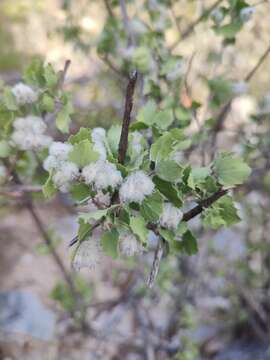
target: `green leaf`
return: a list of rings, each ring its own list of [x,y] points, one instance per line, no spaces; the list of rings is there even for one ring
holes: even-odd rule
[[[101,209],[88,213],[79,214],[79,219],[81,219],[86,223],[87,223],[91,220],[96,220],[96,221],[101,219],[107,215],[108,209]]]
[[[113,154],[117,154],[118,150],[119,143],[120,139],[121,131],[121,126],[117,125],[112,125],[114,126],[111,126],[107,133],[107,139],[110,149]]]
[[[8,142],[9,141],[3,140],[1,141],[0,142],[0,158],[4,158],[8,157],[11,151],[11,148]]]
[[[53,68],[51,64],[48,64],[48,65],[44,67],[44,77],[46,81],[46,86],[51,89],[55,88],[58,83],[59,76],[58,75]]]
[[[164,161],[159,161],[156,166],[155,170],[157,175],[162,179],[166,181],[173,182],[178,182],[181,180],[182,170],[182,169],[175,161],[171,160],[168,160]]]
[[[168,158],[169,155],[173,149],[172,142],[172,138],[170,133],[166,132],[162,136],[158,138],[158,140],[153,143],[150,150],[150,158],[152,161],[156,161],[161,160]]]
[[[3,100],[4,104],[8,110],[12,111],[16,111],[18,108],[15,97],[9,88],[5,88],[4,91],[3,96]]]
[[[194,190],[195,190],[196,186],[200,184],[205,181],[205,180],[210,173],[210,169],[207,167],[200,167],[196,168],[193,168],[190,173],[188,179],[188,186]]]
[[[158,191],[155,191],[154,193],[146,197],[143,201],[140,208],[141,212],[142,215],[147,222],[156,222],[158,221],[163,208],[163,199],[161,195]]]
[[[96,220],[96,221],[101,219],[106,216],[109,212],[118,206],[119,205],[112,205],[112,206],[106,209],[101,209],[94,211],[93,211],[89,213],[83,213],[79,214],[79,219],[81,219],[86,223],[87,223],[91,220]]]
[[[73,112],[73,107],[71,101],[66,98],[65,98],[61,101],[65,101],[65,102],[62,106],[61,110],[57,113],[56,120],[56,125],[59,130],[64,133],[68,133],[69,131],[69,126],[71,122],[71,118],[70,116]]]
[[[160,228],[162,229],[159,229],[159,232],[162,238],[166,240],[169,244],[173,244],[175,241],[175,234],[172,230],[164,229]]]
[[[55,108],[55,103],[53,98],[47,94],[44,94],[43,98],[42,96],[42,103],[41,101],[42,109],[45,111],[50,113],[54,112]]]
[[[75,163],[76,164],[81,168],[89,164],[98,160],[99,158],[99,154],[93,150],[93,144],[88,140],[83,140],[74,145],[73,149],[69,155],[69,159],[70,161]]]
[[[237,210],[234,205],[232,198],[228,195],[224,196],[217,201],[210,207],[204,211],[203,216],[203,225],[207,228],[217,229],[222,226],[230,226],[235,224],[239,222],[240,218],[238,215]]]
[[[188,255],[193,255],[197,253],[198,251],[198,247],[196,238],[194,236],[190,230],[188,230],[183,234],[181,244],[182,251],[184,252]]]
[[[88,140],[91,141],[91,130],[87,128],[82,127],[76,134],[70,136],[68,140],[68,142],[72,144],[73,145],[79,143],[84,140]]]
[[[101,243],[104,253],[109,256],[115,259],[118,257],[118,245],[119,235],[117,230],[115,229],[110,230],[112,231],[107,231],[102,234],[101,239]]]
[[[220,35],[227,39],[231,39],[235,37],[237,33],[241,30],[242,26],[242,24],[239,20],[238,22],[234,22],[220,27],[214,27],[215,32]]]
[[[146,73],[150,68],[152,59],[151,56],[151,49],[150,51],[149,47],[143,46],[138,46],[140,47],[136,47],[133,53],[132,62],[133,65],[138,71],[142,73]]]
[[[232,186],[236,185],[241,184],[248,178],[251,172],[250,168],[241,158],[237,157],[230,153],[222,153],[214,162],[214,169],[216,173],[219,183],[225,186]]]
[[[146,223],[143,217],[142,216],[138,216],[134,217],[135,216],[131,217],[130,218],[130,227],[135,235],[137,235],[139,239],[140,239],[142,243],[147,243],[148,234],[148,230],[146,227]]]
[[[185,136],[182,131],[183,130],[174,128],[169,131],[164,132],[163,135],[158,138],[152,145],[150,151],[150,157],[152,161],[164,160],[168,158],[173,151],[177,150],[181,150],[185,149],[190,146],[190,140],[186,141]]]
[[[81,219],[79,219],[79,225],[78,234],[78,238],[79,242],[81,242],[86,239],[86,238],[91,232],[92,225],[88,223],[86,223]]]
[[[154,122],[160,129],[165,130],[171,125],[174,119],[173,118],[173,114],[171,109],[167,109],[169,110],[164,110],[157,113],[154,119]]]
[[[40,87],[44,87],[45,85],[44,71],[43,62],[41,59],[37,58],[32,61],[32,63],[26,69],[23,77],[26,82],[27,83],[36,86]]]
[[[212,93],[212,101],[213,105],[219,106],[223,104],[229,100],[232,96],[232,86],[230,81],[224,79],[224,78],[218,77],[220,78],[216,78],[209,80],[208,81],[208,86]]]
[[[79,183],[81,184],[75,184],[71,187],[70,192],[73,200],[78,201],[82,201],[91,195],[91,192],[90,187],[85,184]]]
[[[57,191],[57,190],[54,185],[52,179],[52,174],[51,172],[45,184],[43,185],[42,190],[44,197],[48,199],[52,197]]]
[[[226,226],[231,226],[239,222],[241,219],[238,214],[237,210],[234,204],[232,197],[228,195],[226,195],[219,199],[216,203],[216,204],[220,209],[220,213],[226,224]]]
[[[179,195],[178,191],[177,190],[173,184],[164,180],[160,179],[158,176],[154,176],[153,179],[152,179],[156,186],[159,191],[172,203],[177,207],[181,207],[183,204],[183,202]]]
[[[155,102],[151,100],[150,100],[142,107],[141,107],[138,113],[137,118],[137,122],[142,123],[148,126],[154,125],[157,108]]]

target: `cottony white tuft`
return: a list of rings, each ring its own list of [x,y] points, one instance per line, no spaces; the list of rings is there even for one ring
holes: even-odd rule
[[[49,146],[52,141],[51,137],[45,135],[44,133],[46,129],[46,125],[40,117],[30,115],[24,118],[18,118],[13,122],[14,131],[11,137],[11,144],[16,146],[22,150],[32,150],[45,148]]]
[[[122,181],[122,177],[120,171],[118,171],[115,165],[106,161],[99,160],[95,163],[90,164],[83,168],[82,173],[83,178],[84,178],[86,183],[93,185],[96,190],[106,189],[109,187],[115,188],[120,185]]]
[[[243,8],[240,12],[240,17],[241,21],[246,22],[250,20],[254,14],[256,10],[255,7],[247,7]]]
[[[89,238],[89,240],[86,240],[82,242],[78,249],[72,264],[74,269],[78,271],[82,268],[86,267],[87,268],[92,269],[96,268],[96,266],[100,264],[102,257],[102,251],[100,243],[98,239],[93,238]]]
[[[149,195],[153,192],[154,188],[154,184],[151,179],[151,178],[146,175],[143,171],[137,171],[135,172],[130,174],[125,180],[120,189],[119,193],[121,202],[127,202],[125,203],[135,202],[140,203],[144,200],[145,196]]]
[[[119,247],[120,253],[124,256],[133,256],[136,254],[141,254],[143,250],[143,248],[141,244],[137,239],[132,233],[126,233],[120,236]]]
[[[63,162],[53,175],[52,180],[56,188],[63,192],[67,192],[68,191],[71,184],[78,176],[79,175],[79,171],[78,166],[71,162]]]
[[[106,133],[105,129],[98,127],[99,128],[94,128],[92,131],[92,139],[94,144],[93,149],[94,151],[98,152],[100,156],[100,160],[106,160],[107,156],[106,152],[106,148],[104,144]]]
[[[68,158],[69,153],[72,151],[73,147],[71,144],[67,143],[57,142],[53,142],[50,147],[49,150],[49,154],[53,156],[58,160],[63,161],[67,160]]]
[[[170,203],[165,203],[163,209],[163,211],[160,217],[160,225],[166,228],[171,229],[176,229],[182,219],[183,215],[182,211],[175,207]]]
[[[38,98],[38,93],[35,91],[29,86],[22,83],[17,83],[11,90],[16,99],[17,104],[20,105],[30,104],[36,102]]]

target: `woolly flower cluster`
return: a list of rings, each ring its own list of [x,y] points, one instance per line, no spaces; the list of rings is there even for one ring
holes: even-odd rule
[[[92,131],[92,139],[94,144],[93,149],[94,151],[98,152],[100,156],[100,160],[106,160],[107,155],[106,154],[106,148],[104,144],[105,140],[106,134],[105,130],[102,128],[94,128]]]
[[[67,192],[69,189],[71,183],[77,178],[79,174],[79,170],[76,164],[72,162],[68,161],[68,157],[73,148],[72,144],[67,144],[59,142],[53,142],[49,149],[49,156],[45,160],[43,164],[44,169],[48,171],[48,172],[53,171],[52,180],[56,188],[63,192]]]
[[[0,164],[0,185],[4,183],[6,181],[7,175],[8,175],[7,170],[5,166]]]
[[[29,104],[36,102],[38,98],[38,93],[35,91],[29,86],[22,83],[17,83],[11,90],[12,93],[15,97],[16,101],[18,105],[22,105]]]
[[[14,129],[13,133],[11,136],[11,143],[17,147],[22,150],[33,150],[45,148],[49,146],[52,141],[51,137],[44,134],[47,127],[46,125],[40,117],[30,115],[24,118],[18,118],[14,121],[13,125]]]
[[[119,248],[120,252],[122,255],[130,257],[135,255],[136,254],[141,254],[143,250],[141,243],[139,243],[136,237],[131,233],[124,233],[124,234],[120,236],[119,243]]]
[[[97,190],[108,189],[106,188],[110,187],[114,189],[122,183],[122,177],[120,171],[119,172],[114,164],[110,163],[107,161],[99,160],[95,163],[92,163],[83,168],[82,175],[86,183],[93,186]]]
[[[183,217],[183,215],[182,211],[175,207],[170,203],[165,203],[163,209],[163,211],[160,217],[160,225],[166,228],[170,229],[175,230],[178,226]]]
[[[78,271],[82,268],[87,268],[92,269],[96,268],[96,266],[100,264],[102,257],[103,252],[99,240],[94,238],[89,238],[81,243],[76,254],[72,264],[74,269]]]
[[[150,178],[144,172],[139,170],[130,174],[125,180],[120,189],[119,193],[121,202],[128,203],[135,202],[140,203],[144,200],[145,196],[150,195],[154,190],[154,184]]]

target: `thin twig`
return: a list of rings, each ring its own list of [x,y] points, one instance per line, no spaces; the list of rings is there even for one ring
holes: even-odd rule
[[[164,240],[160,235],[156,224],[149,224],[148,227],[150,230],[154,231],[157,236],[159,236],[159,240],[158,245],[155,251],[153,263],[150,272],[149,277],[147,281],[147,285],[149,288],[153,287],[156,278],[159,270],[160,265],[164,250]],[[190,210],[183,214],[182,222],[183,221],[187,222],[198,215],[203,212],[203,210],[209,207],[216,201],[223,196],[229,191],[225,189],[220,189],[209,197],[203,200],[197,205]]]
[[[137,77],[137,71],[135,70],[130,77],[127,87],[126,92],[125,107],[122,126],[121,134],[118,151],[118,160],[120,164],[124,164],[127,149],[128,145],[128,138],[130,121],[132,108],[133,106],[133,99]]]
[[[122,17],[125,31],[127,35],[128,39],[128,46],[132,45],[135,46],[135,38],[132,29],[131,29],[129,20],[126,5],[126,0],[119,0]]]
[[[60,75],[57,87],[60,90],[64,89],[63,88],[64,83],[67,73],[68,70],[70,66],[71,62],[71,60],[66,60],[65,63],[64,68],[60,73]]]
[[[160,238],[158,244],[158,245],[155,251],[153,263],[150,272],[149,277],[147,281],[147,286],[150,288],[154,287],[153,286],[158,273],[161,261],[163,255],[164,247],[163,240],[164,239]]]
[[[223,107],[217,117],[216,123],[212,130],[213,135],[212,136],[211,146],[212,150],[212,157],[215,150],[216,145],[217,135],[223,128],[226,119],[231,109],[232,103],[235,97],[231,99],[223,106]],[[266,59],[270,52],[270,45],[263,54],[258,60],[255,65],[251,70],[245,77],[244,80],[245,82],[249,82],[254,76]]]
[[[179,35],[179,39],[171,46],[171,50],[172,50],[178,45],[180,40],[184,40],[186,38],[193,32],[195,27],[210,13],[220,4],[224,1],[222,0],[217,0],[213,5],[208,8],[193,22],[181,33]]]
[[[108,13],[109,16],[113,18],[115,17],[110,4],[109,1],[110,0],[104,0],[104,4]]]
[[[41,186],[29,185],[21,185],[19,186],[5,187],[1,188],[0,193],[0,195],[5,196],[16,197],[20,197],[25,193],[29,193],[33,192],[34,193],[43,191]]]
[[[94,224],[89,229],[85,234],[85,236],[89,235],[92,231],[101,225],[103,221],[103,219],[102,219],[100,220],[99,220]],[[76,243],[77,243],[79,239],[77,234],[75,237],[70,240],[72,241],[70,241],[68,246],[71,247]]]
[[[185,213],[184,214],[182,220],[182,221],[186,221],[186,222],[190,220],[198,215],[203,212],[203,210],[209,207],[220,198],[225,195],[227,194],[228,190],[224,189],[219,189],[219,190],[209,197],[201,201],[198,205],[194,207],[190,210]]]
[[[259,59],[253,68],[246,76],[244,80],[247,82],[249,82],[252,78],[263,63],[269,54],[270,52],[270,45]]]

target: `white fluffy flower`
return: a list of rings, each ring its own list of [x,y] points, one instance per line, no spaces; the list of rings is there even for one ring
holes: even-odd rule
[[[98,127],[99,128],[94,128],[92,131],[92,139],[94,144],[93,149],[94,151],[98,152],[100,156],[100,160],[106,160],[107,156],[106,152],[106,148],[104,144],[106,133],[105,129]]]
[[[232,90],[233,94],[238,96],[246,94],[248,91],[248,86],[247,82],[243,81],[239,81],[232,83]]]
[[[57,169],[60,165],[59,161],[54,156],[50,155],[44,160],[43,164],[43,168],[47,171],[49,172],[49,171]]]
[[[250,20],[254,14],[256,10],[255,7],[247,7],[243,8],[240,12],[240,17],[241,21],[246,22]]]
[[[61,173],[63,168],[67,168],[67,170],[70,166],[65,164],[73,164],[70,162],[68,162],[68,156],[71,151],[72,151],[73,147],[71,144],[67,143],[58,142],[54,142],[50,145],[49,152],[49,156],[44,160],[43,165],[43,166],[46,171],[57,170]]]
[[[95,204],[98,204],[107,207],[109,207],[111,202],[111,198],[109,193],[104,194],[102,191],[97,191],[97,192],[94,198]]]
[[[133,255],[138,254],[142,253],[143,248],[141,244],[137,239],[132,233],[126,233],[120,236],[119,246],[119,249],[122,255],[127,256],[135,256]]]
[[[15,85],[11,90],[16,99],[17,104],[19,105],[30,104],[36,102],[38,98],[38,93],[35,91],[29,86],[22,83],[19,83]]]
[[[183,215],[182,211],[175,207],[170,203],[165,203],[163,209],[163,211],[160,217],[160,225],[166,228],[171,229],[176,229],[182,219]]]
[[[46,129],[46,125],[40,117],[30,115],[24,118],[18,118],[13,122],[14,131],[11,136],[11,140],[12,144],[16,146],[22,150],[26,150],[39,149],[47,147],[51,144],[52,140],[49,136],[45,135],[44,133]]]
[[[106,132],[104,128],[98,127],[97,128],[93,128],[92,131],[92,135],[91,133],[92,139],[94,142],[103,141],[106,135]]]
[[[76,164],[75,164],[71,162],[63,162],[53,175],[52,180],[56,188],[63,192],[67,192],[69,189],[71,183],[77,178],[79,174],[79,170]]]
[[[224,18],[224,14],[222,10],[217,8],[212,11],[210,15],[213,21],[218,25],[221,23]]]
[[[102,251],[101,246],[99,240],[94,238],[91,238],[88,240],[83,241],[79,247],[77,252],[73,261],[73,268],[78,271],[82,268],[86,267],[87,268],[92,269],[96,268],[96,266],[100,264],[102,257]]]
[[[2,184],[6,181],[7,175],[8,175],[7,170],[5,166],[0,164],[0,184]]]
[[[122,181],[122,177],[120,171],[118,171],[115,165],[106,161],[99,160],[95,163],[92,163],[83,168],[82,172],[82,176],[84,177],[86,183],[93,185],[95,189],[99,190],[106,189],[109,187],[115,188],[120,185]]]
[[[154,184],[151,179],[151,178],[146,175],[143,171],[138,171],[131,173],[125,180],[121,187],[119,193],[121,202],[127,202],[125,203],[135,202],[140,203],[144,200],[145,196],[149,195],[153,192],[154,188]]]
[[[50,147],[49,150],[49,154],[56,158],[56,159],[60,161],[64,161],[68,159],[68,156],[71,151],[72,151],[73,147],[71,144],[67,143],[57,142],[53,142]]]

